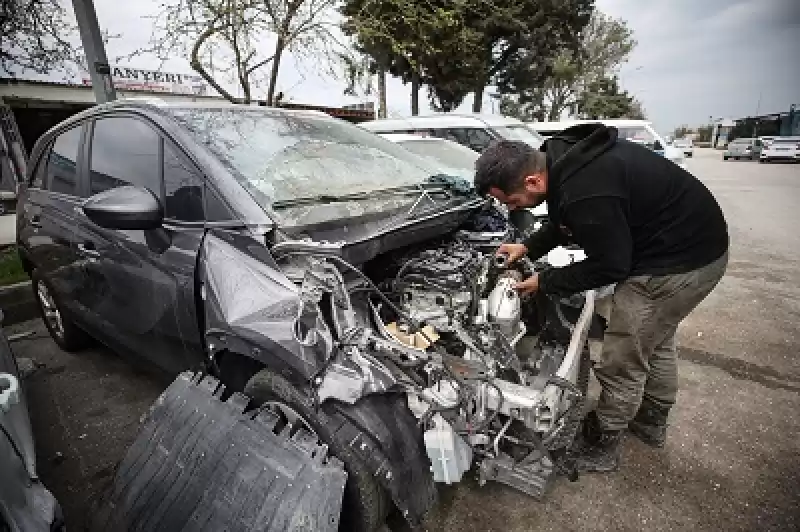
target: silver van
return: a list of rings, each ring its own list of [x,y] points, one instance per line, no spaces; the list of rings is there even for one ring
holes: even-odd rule
[[[728,145],[726,150],[723,155],[723,160],[727,161],[729,159],[739,160],[741,159],[758,160],[762,147],[762,139],[758,138],[738,138],[731,141]]]

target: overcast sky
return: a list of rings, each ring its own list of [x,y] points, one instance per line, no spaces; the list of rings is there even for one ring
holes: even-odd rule
[[[666,133],[679,124],[699,125],[708,122],[709,116],[736,118],[749,115],[786,111],[792,103],[800,104],[800,0],[597,0],[597,8],[607,14],[627,20],[639,44],[621,70],[622,86],[642,101],[649,117],[660,132]],[[157,12],[159,0],[94,0],[101,27],[121,36],[108,44],[109,60],[123,56],[147,44],[151,23],[146,17]],[[343,83],[317,73],[318,67],[307,61],[297,61],[290,57],[282,64],[278,85],[294,102],[333,106],[359,102],[358,98],[343,96]],[[388,103],[390,116],[410,115],[409,88],[393,78],[388,85]],[[158,68],[159,62],[153,57],[141,56],[123,62],[131,67]],[[173,59],[162,68],[166,72],[192,73],[184,59]],[[430,112],[424,87],[420,95],[424,113]],[[472,107],[469,96],[462,109],[467,111]],[[490,104],[486,98],[485,111],[490,111]]]

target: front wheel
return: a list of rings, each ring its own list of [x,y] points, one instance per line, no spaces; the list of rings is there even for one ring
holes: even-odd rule
[[[727,156],[723,156],[723,160],[726,161],[728,161],[729,157]]]
[[[282,377],[265,368],[251,378],[244,391],[256,405],[269,407],[281,415],[286,423],[301,424],[314,433],[323,442],[328,445],[331,453],[342,461],[348,474],[342,504],[342,510],[339,531],[374,532],[384,525],[390,505],[388,494],[378,483],[364,462],[336,437],[337,432],[342,429],[343,424],[339,419],[340,414],[335,409],[315,408],[312,400]],[[369,397],[361,401],[370,401]]]

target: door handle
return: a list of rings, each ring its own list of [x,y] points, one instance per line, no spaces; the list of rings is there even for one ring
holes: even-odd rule
[[[89,243],[81,243],[77,245],[79,253],[87,257],[93,258],[97,258],[100,256],[100,252],[95,249],[94,248],[93,244]]]

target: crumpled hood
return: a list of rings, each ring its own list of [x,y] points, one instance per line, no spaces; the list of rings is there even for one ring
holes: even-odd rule
[[[549,186],[556,189],[584,166],[609,149],[617,142],[618,132],[615,127],[610,127],[599,124],[582,124],[571,127],[548,139],[541,148],[547,155],[547,162]]]

